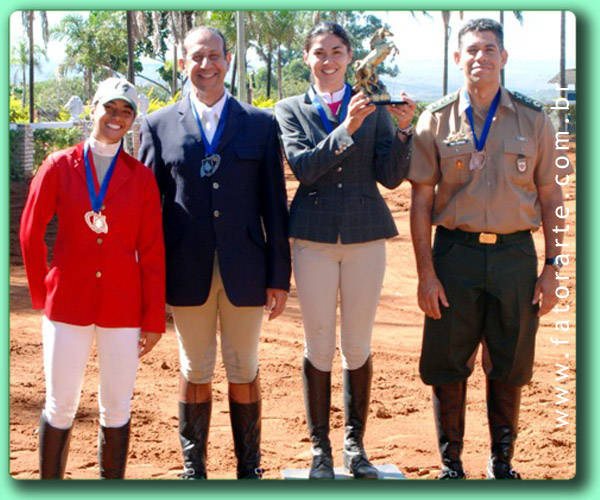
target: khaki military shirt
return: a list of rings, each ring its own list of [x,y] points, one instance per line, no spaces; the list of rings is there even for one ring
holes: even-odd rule
[[[420,116],[413,139],[411,164],[407,178],[414,182],[436,186],[432,223],[451,229],[461,229],[465,231],[505,234],[521,230],[536,230],[540,227],[541,213],[536,188],[554,183],[573,171],[572,165],[560,169],[555,163],[555,158],[565,153],[557,149],[555,131],[546,113],[521,97],[515,97],[501,87],[501,97],[484,148],[486,159],[482,169],[470,169],[471,154],[476,151],[466,111],[468,104],[459,90],[458,96],[448,96],[444,102],[431,104]],[[474,113],[475,133],[480,137],[486,117]]]

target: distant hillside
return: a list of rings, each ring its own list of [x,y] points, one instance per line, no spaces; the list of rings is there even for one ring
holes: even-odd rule
[[[394,61],[400,68],[400,75],[393,79],[383,76],[383,80],[392,94],[399,93],[401,89],[405,89],[409,95],[420,101],[431,102],[441,97],[442,87],[442,65],[440,61],[422,60],[415,60],[403,61],[399,58]],[[506,69],[506,88],[517,91],[543,102],[550,102],[558,95],[554,85],[546,83],[559,71],[558,59],[554,61],[513,61],[509,60]],[[451,92],[459,88],[463,81],[463,75],[451,60],[449,68],[449,91]],[[161,81],[156,72],[161,64],[148,60],[144,60],[144,75],[157,81]],[[41,74],[35,77],[39,81],[52,78],[55,72],[57,64],[52,63],[44,63]]]
[[[400,68],[401,72],[399,76],[391,80],[384,76],[383,80],[392,94],[397,93],[402,89],[419,101],[430,102],[442,96],[442,64],[435,61],[414,61],[396,61]],[[506,87],[545,102],[551,101],[558,95],[554,84],[547,83],[559,70],[558,61],[511,61],[510,58],[505,70]],[[463,75],[452,61],[449,66],[448,85],[450,93],[460,87],[463,81]]]

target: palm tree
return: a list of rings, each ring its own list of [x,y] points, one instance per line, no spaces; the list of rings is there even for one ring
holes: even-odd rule
[[[271,11],[270,18],[268,23],[264,29],[268,30],[273,40],[276,50],[276,69],[278,89],[278,99],[282,99],[283,95],[282,90],[282,81],[283,53],[284,46],[292,42],[297,34],[296,30],[298,22],[302,13],[295,11]]]
[[[247,48],[246,39],[245,21],[246,17],[244,11],[235,11],[236,27],[236,63],[235,67],[239,73],[238,81],[238,89],[237,96],[240,101],[247,101],[246,82],[246,52]]]
[[[99,78],[125,74],[127,70],[127,41],[124,11],[90,11],[89,15],[85,18],[78,14],[70,14],[64,17],[51,33],[52,38],[66,41],[65,51],[67,56],[58,68],[61,73],[65,74],[70,71],[81,71],[84,76],[86,98],[92,98],[94,77]]]
[[[272,70],[274,46],[274,40],[269,30],[265,29],[270,20],[271,12],[263,11],[248,12],[249,36],[249,45],[253,47],[261,59],[266,63],[267,67],[266,97],[271,98],[272,76]]]
[[[227,41],[235,40],[237,35],[236,32],[235,11],[213,11],[208,21],[209,25],[218,29],[224,36]],[[233,95],[235,92],[235,85],[237,73],[237,65],[235,62],[237,55],[235,45],[230,51],[234,60],[233,70],[231,76],[230,87],[230,91]]]
[[[512,11],[515,17],[519,22],[522,26],[524,21],[523,16],[523,11]],[[501,73],[501,85],[504,86],[505,84],[505,70],[506,69],[502,68]],[[503,27],[504,25],[504,11],[499,11],[500,15],[500,23]]]
[[[442,95],[446,95],[448,92],[448,50],[450,34],[451,34],[451,29],[449,24],[451,15],[451,11],[441,11],[442,16],[444,31],[444,45],[443,68],[443,86]],[[459,17],[462,21],[463,15],[463,11],[459,11]]]
[[[134,64],[135,60],[134,47],[135,43],[134,32],[134,11],[126,11],[127,40],[127,80],[135,86],[135,69]]]
[[[58,26],[53,29],[51,35],[52,39],[67,42],[66,49],[66,59],[58,66],[58,72],[64,75],[71,71],[83,71],[84,87],[88,98],[91,98],[93,87],[93,71],[98,60],[98,56],[94,42],[95,34],[90,32],[89,25],[81,15],[77,14],[69,14],[62,19]]]
[[[32,11],[22,11],[22,18],[23,28],[26,33],[29,43],[29,120],[32,124],[35,120],[34,105],[34,83],[35,57],[34,53],[35,49],[34,36],[34,32],[33,28],[35,17],[35,11],[31,10]],[[45,48],[47,46],[49,30],[48,29],[48,21],[46,11],[37,11],[41,20],[42,36]]]
[[[10,66],[14,65],[19,67],[21,71],[22,89],[22,103],[25,108],[26,104],[26,94],[27,72],[30,63],[29,58],[28,43],[24,40],[20,40],[17,44],[11,48]],[[41,69],[41,61],[40,56],[47,60],[47,56],[46,49],[36,44],[34,52],[35,55],[34,60],[34,65],[35,69]],[[15,82],[16,80],[16,73],[15,75]]]

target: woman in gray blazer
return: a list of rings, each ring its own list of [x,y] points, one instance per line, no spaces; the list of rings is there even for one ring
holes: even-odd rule
[[[290,208],[290,235],[293,239],[293,266],[305,331],[305,354],[303,366],[304,395],[313,456],[309,478],[334,478],[329,426],[331,369],[336,345],[336,312],[339,292],[341,317],[341,349],[344,372],[345,435],[343,454],[343,465],[357,478],[377,478],[377,471],[369,461],[363,446],[363,438],[368,414],[372,368],[370,352],[371,335],[385,270],[385,239],[398,235],[393,218],[377,187],[378,182],[390,189],[397,187],[405,176],[409,166],[411,123],[416,104],[405,96],[406,104],[391,106],[375,106],[360,92],[354,95],[344,76],[352,57],[352,49],[346,32],[338,24],[326,22],[315,26],[307,36],[304,46],[304,60],[309,65],[314,82],[306,94],[285,99],[277,103],[275,110],[285,152],[291,168],[300,183]],[[398,119],[399,129],[395,129],[390,113]]]

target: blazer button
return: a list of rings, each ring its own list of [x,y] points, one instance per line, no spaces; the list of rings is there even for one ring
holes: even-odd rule
[[[212,182],[214,183],[212,185],[213,189],[217,190],[215,189],[219,189],[220,186],[218,182]]]
[[[95,274],[96,277],[99,278],[100,278],[102,274],[101,271],[97,271]]]
[[[97,244],[102,244],[103,241],[102,238],[97,238]]]
[[[337,170],[335,171],[339,173],[342,172],[342,167],[338,167],[335,169]]]
[[[219,210],[215,210],[213,213],[214,217],[217,218],[221,215],[220,214]]]
[[[338,188],[342,188],[343,187],[342,183],[338,183],[337,186]]]
[[[101,211],[105,210],[106,206],[105,208],[105,205],[102,205],[100,208]]]

